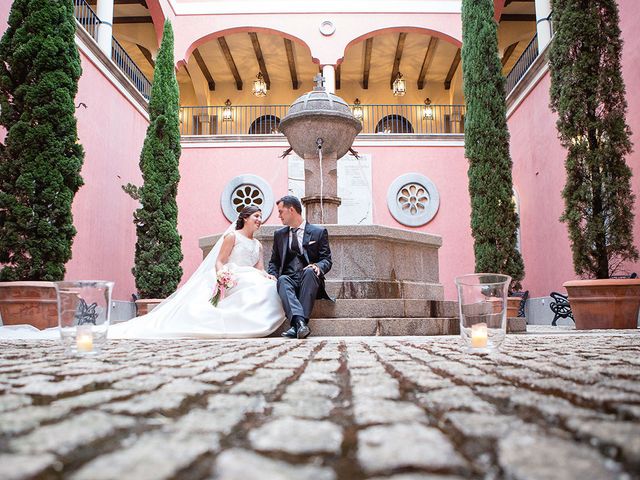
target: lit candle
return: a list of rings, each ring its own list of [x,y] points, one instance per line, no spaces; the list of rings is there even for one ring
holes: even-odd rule
[[[488,338],[487,325],[486,323],[473,324],[471,330],[471,346],[474,348],[483,348],[487,347]]]
[[[77,326],[76,339],[77,352],[89,352],[93,351],[93,335],[92,330],[90,325]]]

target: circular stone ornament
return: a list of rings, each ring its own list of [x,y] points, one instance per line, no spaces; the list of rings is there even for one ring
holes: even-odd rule
[[[336,28],[335,26],[331,21],[327,20],[321,23],[319,29],[320,33],[325,36],[329,36],[336,32]]]
[[[393,217],[400,223],[406,226],[415,227],[421,226],[426,224],[434,218],[439,208],[439,193],[435,185],[430,179],[423,175],[416,173],[408,173],[398,177],[390,184],[387,194],[387,202],[388,208]]]
[[[251,205],[255,205],[262,210],[262,214],[263,222],[267,220],[271,214],[273,209],[274,199],[272,190],[268,183],[262,178],[258,176],[250,174],[245,174],[232,178],[224,189],[221,196],[221,207],[226,218],[231,222],[235,222],[241,210],[245,207]]]

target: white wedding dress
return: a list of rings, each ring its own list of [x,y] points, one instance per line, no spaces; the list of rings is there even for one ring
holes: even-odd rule
[[[107,336],[114,339],[163,338],[246,338],[267,336],[273,332],[283,323],[285,316],[276,287],[276,282],[266,277],[263,272],[253,267],[259,260],[261,250],[259,240],[248,238],[236,230],[232,230],[236,242],[226,265],[238,283],[228,291],[215,308],[210,302],[216,280],[215,264],[224,236],[217,243],[193,275],[182,287],[152,310],[149,314],[111,325]],[[0,339],[15,338],[32,338],[36,339],[59,338],[58,328],[41,331],[29,326],[0,327]]]

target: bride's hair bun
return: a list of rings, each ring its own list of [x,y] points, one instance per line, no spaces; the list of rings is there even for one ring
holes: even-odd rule
[[[254,205],[250,205],[243,208],[238,217],[236,223],[235,229],[238,230],[242,229],[244,226],[245,219],[251,216],[253,213],[261,211],[261,209]]]

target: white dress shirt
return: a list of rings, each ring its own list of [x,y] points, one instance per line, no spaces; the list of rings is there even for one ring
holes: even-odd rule
[[[301,250],[301,253],[304,253],[305,250],[303,244],[304,231],[306,226],[306,222],[304,219],[298,228],[297,235],[298,244]],[[292,233],[293,227],[290,227],[288,245],[291,249]]]

